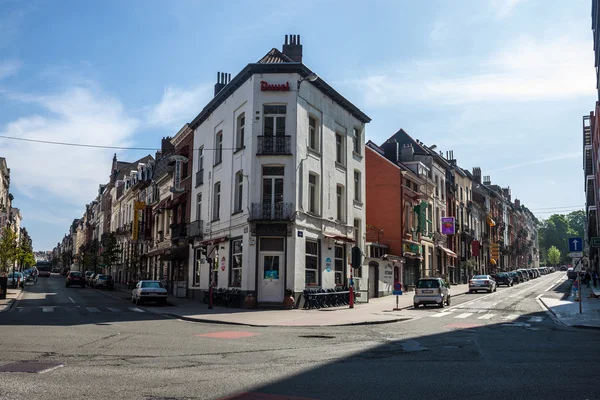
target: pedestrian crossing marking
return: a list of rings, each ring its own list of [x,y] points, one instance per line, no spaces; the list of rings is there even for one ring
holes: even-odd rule
[[[145,311],[141,309],[136,307],[132,307],[128,309],[135,312],[143,312]]]
[[[48,307],[42,307],[42,311],[45,312],[52,312],[54,311],[54,307],[52,306]]]
[[[463,319],[468,317],[474,314],[472,313],[465,313],[458,315],[453,318],[462,319]]]
[[[445,311],[447,312],[443,312],[432,315],[433,318],[437,318],[452,314],[450,311]]]
[[[98,308],[94,307],[87,307],[87,309],[86,307],[87,311],[92,312],[100,312],[100,310]]]
[[[508,320],[510,321],[518,319],[520,316],[516,314],[513,314],[503,317],[504,320]]]
[[[539,316],[533,316],[535,317],[531,317],[528,321],[529,322],[541,322],[543,321],[543,317]]]
[[[477,318],[478,319],[486,320],[489,319],[493,318],[496,314],[485,314],[487,315],[483,315]]]
[[[112,312],[120,312],[121,310],[119,308],[107,307],[108,310]]]
[[[142,309],[135,307],[128,308],[124,309],[113,307],[90,307],[68,306],[37,306],[35,307],[17,307],[14,312],[26,313],[37,312],[49,313],[72,312],[77,312],[86,311],[90,313],[123,313],[130,312],[145,313],[146,311]]]

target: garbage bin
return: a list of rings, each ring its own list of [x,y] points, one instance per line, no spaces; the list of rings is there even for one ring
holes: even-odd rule
[[[5,276],[0,276],[0,299],[6,299],[7,295],[7,286],[8,278]]]

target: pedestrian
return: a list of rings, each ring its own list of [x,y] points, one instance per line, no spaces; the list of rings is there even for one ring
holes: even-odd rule
[[[585,274],[585,283],[588,288],[590,287],[591,275],[588,269]]]
[[[598,275],[597,271],[594,271],[592,275],[593,285],[595,289],[597,286]]]

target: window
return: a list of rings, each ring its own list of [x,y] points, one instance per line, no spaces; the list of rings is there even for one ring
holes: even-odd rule
[[[354,219],[354,237],[356,242],[356,246],[362,247],[361,246],[362,239],[361,226],[361,220],[359,219]]]
[[[308,211],[315,214],[319,214],[318,203],[318,196],[319,192],[318,187],[318,175],[311,173],[309,173],[309,204]]]
[[[436,220],[435,222],[436,230],[439,234],[440,230],[440,226],[441,220],[440,215],[440,211],[439,207],[436,207],[436,217],[435,215]]]
[[[353,152],[360,155],[361,153],[361,144],[362,144],[360,131],[358,128],[354,128],[353,133]]]
[[[341,185],[337,185],[336,191],[337,199],[337,220],[340,221],[344,221],[344,187]]]
[[[309,117],[309,122],[308,143],[308,147],[313,150],[315,151],[319,151],[318,131],[317,128],[317,121],[314,117],[310,116]]]
[[[438,190],[439,180],[437,174],[435,177],[435,197],[437,198],[439,195],[439,188]]]
[[[221,190],[221,183],[217,181],[214,185],[213,202],[213,216],[212,220],[214,221],[219,220],[220,216],[220,212]]]
[[[358,171],[354,171],[354,200],[358,202],[362,201],[361,200],[361,173]]]
[[[231,241],[231,270],[230,287],[241,287],[242,279],[242,259],[243,239],[239,238]]]
[[[245,122],[245,113],[240,114],[237,119],[236,140],[236,150],[241,150],[244,146],[244,142]]]
[[[428,231],[429,234],[433,233],[432,221],[433,219],[433,209],[431,204],[429,204],[428,207],[427,219]]]
[[[234,204],[234,211],[237,212],[242,211],[243,188],[243,173],[242,171],[238,171],[235,176],[235,186],[234,191],[235,195]]]
[[[305,247],[305,286],[314,285],[319,285],[319,266],[318,241],[306,240]]]
[[[463,201],[463,189],[464,188],[460,187],[460,201]]]
[[[204,161],[203,163],[204,151],[204,146],[203,146],[198,149],[198,171],[203,171],[203,167]]]
[[[197,221],[202,219],[201,214],[202,216],[202,193],[198,193],[197,195],[196,204],[196,219]]]
[[[223,133],[224,132],[220,131],[216,134],[215,145],[215,160],[214,165],[219,165],[222,161],[222,155],[223,137]]]
[[[264,105],[263,114],[264,118],[264,136],[285,136],[286,110],[286,105]]]
[[[344,145],[343,141],[343,137],[340,133],[336,133],[335,135],[336,143],[336,162],[340,164],[344,164],[344,152],[343,145]]]
[[[429,270],[429,276],[433,276],[434,274],[433,256],[433,252],[432,247],[428,247],[428,260],[429,266],[428,264]]]
[[[441,197],[443,201],[445,198],[445,182],[443,179],[441,182]]]
[[[193,266],[193,286],[198,286],[200,283],[200,268],[199,268],[203,258],[202,256],[201,249],[196,249],[196,259]]]
[[[344,246],[340,245],[335,245],[334,261],[335,263],[334,267],[335,275],[335,285],[344,285],[345,281],[345,277],[344,258],[345,258],[344,251]]]

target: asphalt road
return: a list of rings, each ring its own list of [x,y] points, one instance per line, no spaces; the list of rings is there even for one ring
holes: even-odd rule
[[[423,308],[403,311],[410,320],[391,324],[348,327],[302,328],[256,328],[186,322],[159,316],[151,307],[139,307],[89,288],[65,288],[63,277],[40,278],[8,312],[0,314],[0,366],[23,360],[61,363],[62,367],[40,374],[0,372],[0,399],[220,399],[225,397],[267,399],[401,399],[600,399],[600,387],[595,376],[600,360],[597,331],[558,326],[542,309],[535,298],[542,293],[560,292],[562,273],[555,273],[509,288],[499,288],[497,292],[457,296],[447,309]]]

